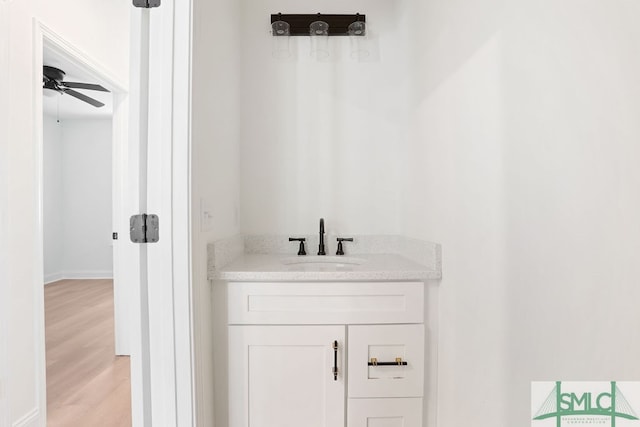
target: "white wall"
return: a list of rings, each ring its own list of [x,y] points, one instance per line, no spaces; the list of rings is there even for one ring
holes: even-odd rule
[[[637,280],[640,270],[639,254],[640,174],[638,170],[640,127],[638,32],[639,5],[626,1],[598,2],[573,1],[507,2],[486,0],[479,2],[418,2],[413,10],[425,33],[416,38],[415,93],[410,155],[407,159],[405,233],[437,241],[443,244],[443,278],[440,288],[439,427],[530,425],[530,381],[535,380],[639,379],[637,364],[640,347],[629,335],[640,323],[634,304],[640,296]]]
[[[640,144],[640,85],[637,77],[640,72],[640,29],[636,26],[640,13],[640,4],[622,0],[603,3],[568,0],[558,5],[550,1],[514,4],[506,11],[512,18],[506,27],[504,40],[505,100],[509,112],[505,130],[505,180],[508,241],[507,280],[511,388],[514,392],[508,418],[514,423],[525,422],[528,408],[522,401],[527,395],[529,381],[534,378],[613,379],[639,380],[640,343],[628,335],[640,325],[636,301],[640,300],[640,230],[637,219],[640,215]]]
[[[507,342],[508,325],[505,280],[505,223],[503,177],[503,136],[504,110],[502,103],[501,36],[497,20],[500,16],[497,3],[485,2],[478,6],[456,1],[445,4],[437,2],[416,3],[413,9],[415,24],[425,31],[414,40],[414,66],[412,70],[414,92],[410,147],[408,151],[404,216],[405,234],[442,243],[443,250],[443,278],[439,286],[438,427],[529,425],[529,422],[509,423],[505,411],[510,399]]]
[[[65,120],[63,128],[63,177],[64,195],[63,202],[65,215],[64,266],[68,275],[107,277],[112,276],[112,158],[112,119],[93,119],[91,120]]]
[[[242,231],[248,233],[310,233],[317,230],[319,217],[325,217],[328,233],[397,233],[401,229],[399,208],[402,196],[399,186],[405,149],[410,81],[407,77],[409,62],[408,27],[402,23],[406,16],[401,13],[406,2],[381,0],[325,1],[320,8],[316,2],[293,0],[242,0],[242,31],[241,221]],[[317,62],[309,56],[309,37],[292,37],[292,50],[295,56],[290,61],[272,58],[269,20],[272,13],[313,13],[317,11],[328,13],[366,13],[370,35],[370,57],[361,63],[349,57],[349,37],[332,37],[329,42],[334,55],[328,62]]]
[[[6,198],[0,199],[10,225],[7,236],[0,243],[8,252],[8,299],[12,302],[8,314],[10,329],[8,333],[9,355],[8,365],[10,374],[8,382],[10,422],[22,425],[44,425],[45,416],[44,364],[42,358],[43,337],[39,335],[42,325],[42,282],[43,278],[42,255],[39,249],[41,210],[38,194],[39,159],[37,137],[34,131],[38,115],[35,111],[31,88],[37,85],[33,63],[36,54],[33,50],[33,19],[37,17],[62,38],[91,56],[120,81],[128,82],[129,2],[106,2],[98,0],[62,0],[54,2],[42,0],[12,0],[7,5],[8,33],[0,33],[3,45],[9,37],[9,85],[4,97],[0,101],[0,111],[7,113],[8,132],[7,159],[7,179],[11,183]]]
[[[215,240],[235,235],[239,232],[239,93],[240,89],[239,70],[239,39],[229,34],[236,34],[239,15],[239,2],[232,0],[216,1],[198,0],[193,3],[194,28],[193,33],[192,152],[191,166],[192,182],[192,233],[193,291],[195,350],[196,416],[198,425],[209,426],[214,425],[214,406],[221,405],[222,392],[214,395],[214,371],[216,367],[221,368],[222,361],[214,362],[214,338],[211,327],[213,321],[211,288],[207,276],[207,261],[206,244]],[[202,223],[201,208],[203,204],[211,218],[207,225]]]
[[[69,278],[108,278],[113,276],[112,245],[112,123],[111,119],[83,119],[63,120],[57,124],[55,117],[44,115],[44,122],[44,267],[45,282]]]
[[[43,150],[44,154],[43,167],[43,198],[44,250],[44,279],[46,283],[64,278],[64,253],[65,213],[63,200],[64,196],[63,173],[64,168],[63,157],[63,124],[54,117],[46,114],[43,117]]]

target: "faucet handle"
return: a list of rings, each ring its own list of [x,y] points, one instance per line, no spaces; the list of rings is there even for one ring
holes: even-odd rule
[[[338,242],[336,255],[344,255],[343,245],[342,242],[345,241],[349,242],[353,242],[354,239],[352,238],[342,238],[338,237],[337,239],[337,243]]]
[[[297,255],[301,256],[306,254],[304,243],[307,240],[304,238],[297,238],[289,237],[289,241],[292,242],[292,241],[296,241],[300,242],[298,253]]]

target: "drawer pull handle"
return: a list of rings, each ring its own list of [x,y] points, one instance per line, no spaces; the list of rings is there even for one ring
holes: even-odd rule
[[[397,358],[396,358],[394,362],[378,362],[377,358],[371,358],[369,362],[368,361],[368,366],[405,366],[409,364],[407,362],[402,360],[403,359],[399,357]]]
[[[334,379],[334,381],[337,381],[338,373],[337,361],[338,345],[338,341],[334,341],[332,346],[334,351],[334,365],[332,370]]]

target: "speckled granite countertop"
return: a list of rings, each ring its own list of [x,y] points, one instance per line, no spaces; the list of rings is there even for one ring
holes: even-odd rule
[[[441,265],[440,246],[434,243],[396,236],[358,236],[355,244],[350,245],[355,249],[346,256],[318,256],[310,255],[297,257],[291,253],[292,247],[285,236],[237,236],[208,245],[208,278],[215,281],[399,281],[416,280],[421,281],[442,278]],[[380,253],[382,248],[388,249],[390,253]]]
[[[440,277],[440,273],[396,254],[363,254],[343,258],[334,256],[319,257],[315,256],[307,257],[301,256],[299,261],[309,261],[297,264],[294,257],[269,254],[244,254],[217,272],[217,279],[227,281],[356,281],[419,280],[436,279]],[[359,263],[351,263],[352,259]]]

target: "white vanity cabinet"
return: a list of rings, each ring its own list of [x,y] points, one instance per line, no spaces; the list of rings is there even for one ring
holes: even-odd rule
[[[229,427],[423,427],[422,414],[424,393],[425,345],[423,282],[278,282],[268,283],[228,282],[227,287],[229,350]]]
[[[345,326],[229,326],[230,426],[272,427],[328,427],[344,425],[345,393],[344,360]],[[332,372],[335,365],[337,376]]]

